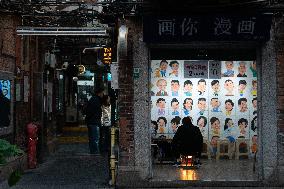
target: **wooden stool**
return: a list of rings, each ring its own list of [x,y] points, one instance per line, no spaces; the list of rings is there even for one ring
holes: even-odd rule
[[[203,139],[203,147],[202,151],[201,156],[208,156],[206,157],[210,160],[211,159],[210,146],[209,141],[207,139]]]
[[[236,138],[236,152],[235,159],[239,159],[239,157],[244,155],[249,157],[249,139],[242,138],[238,138],[237,140]],[[245,145],[245,150],[244,152],[240,152],[240,145],[243,144]]]
[[[217,145],[217,150],[216,157],[217,161],[220,157],[221,156],[228,156],[230,160],[231,158],[232,160],[232,156],[233,152],[232,154],[233,149],[232,144],[228,139],[220,139],[222,140],[218,140]],[[227,150],[223,151],[221,151],[221,147],[224,147],[224,150],[227,146]]]

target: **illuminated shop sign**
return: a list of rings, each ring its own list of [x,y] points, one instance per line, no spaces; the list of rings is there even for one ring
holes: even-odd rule
[[[112,48],[103,48],[103,63],[106,64],[111,64],[112,60]]]
[[[218,15],[212,16],[190,16],[154,17],[145,17],[144,20],[144,28],[143,26],[144,40],[146,42],[181,42],[201,40],[253,40],[251,41],[260,40],[265,40],[269,39],[269,35],[271,23],[271,17],[262,15],[256,16],[244,16],[222,15]]]

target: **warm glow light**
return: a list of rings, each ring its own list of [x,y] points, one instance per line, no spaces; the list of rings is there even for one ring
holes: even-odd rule
[[[107,65],[111,64],[112,60],[112,48],[103,48],[103,63],[105,64],[109,64]]]
[[[181,180],[198,180],[197,173],[197,171],[195,170],[186,170],[180,169],[181,172],[180,177]]]

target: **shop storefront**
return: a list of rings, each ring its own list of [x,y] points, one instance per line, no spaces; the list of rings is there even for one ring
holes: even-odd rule
[[[134,22],[128,21],[128,27],[132,29],[128,34],[132,40],[134,80],[134,154],[133,160],[136,168],[143,179],[156,177],[153,168],[153,161],[151,151],[152,138],[161,138],[171,140],[183,117],[190,116],[196,126],[200,127],[204,140],[212,151],[210,157],[214,151],[214,139],[232,141],[243,140],[248,144],[249,159],[258,147],[256,172],[258,181],[280,180],[279,151],[277,137],[278,133],[277,118],[276,70],[275,37],[275,28],[271,26],[271,17],[253,16],[227,16],[211,15],[206,17],[190,16],[147,17],[143,17],[143,26]],[[233,132],[229,132],[231,126]]]

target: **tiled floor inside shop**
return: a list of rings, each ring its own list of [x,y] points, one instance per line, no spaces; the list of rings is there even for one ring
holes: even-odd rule
[[[258,181],[257,171],[253,173],[253,160],[251,159],[230,160],[226,159],[215,160],[215,159],[210,160],[206,159],[202,159],[202,164],[200,168],[184,167],[174,167],[172,163],[163,164],[157,163],[153,163],[153,180],[161,181],[180,180],[192,180],[213,181]]]

